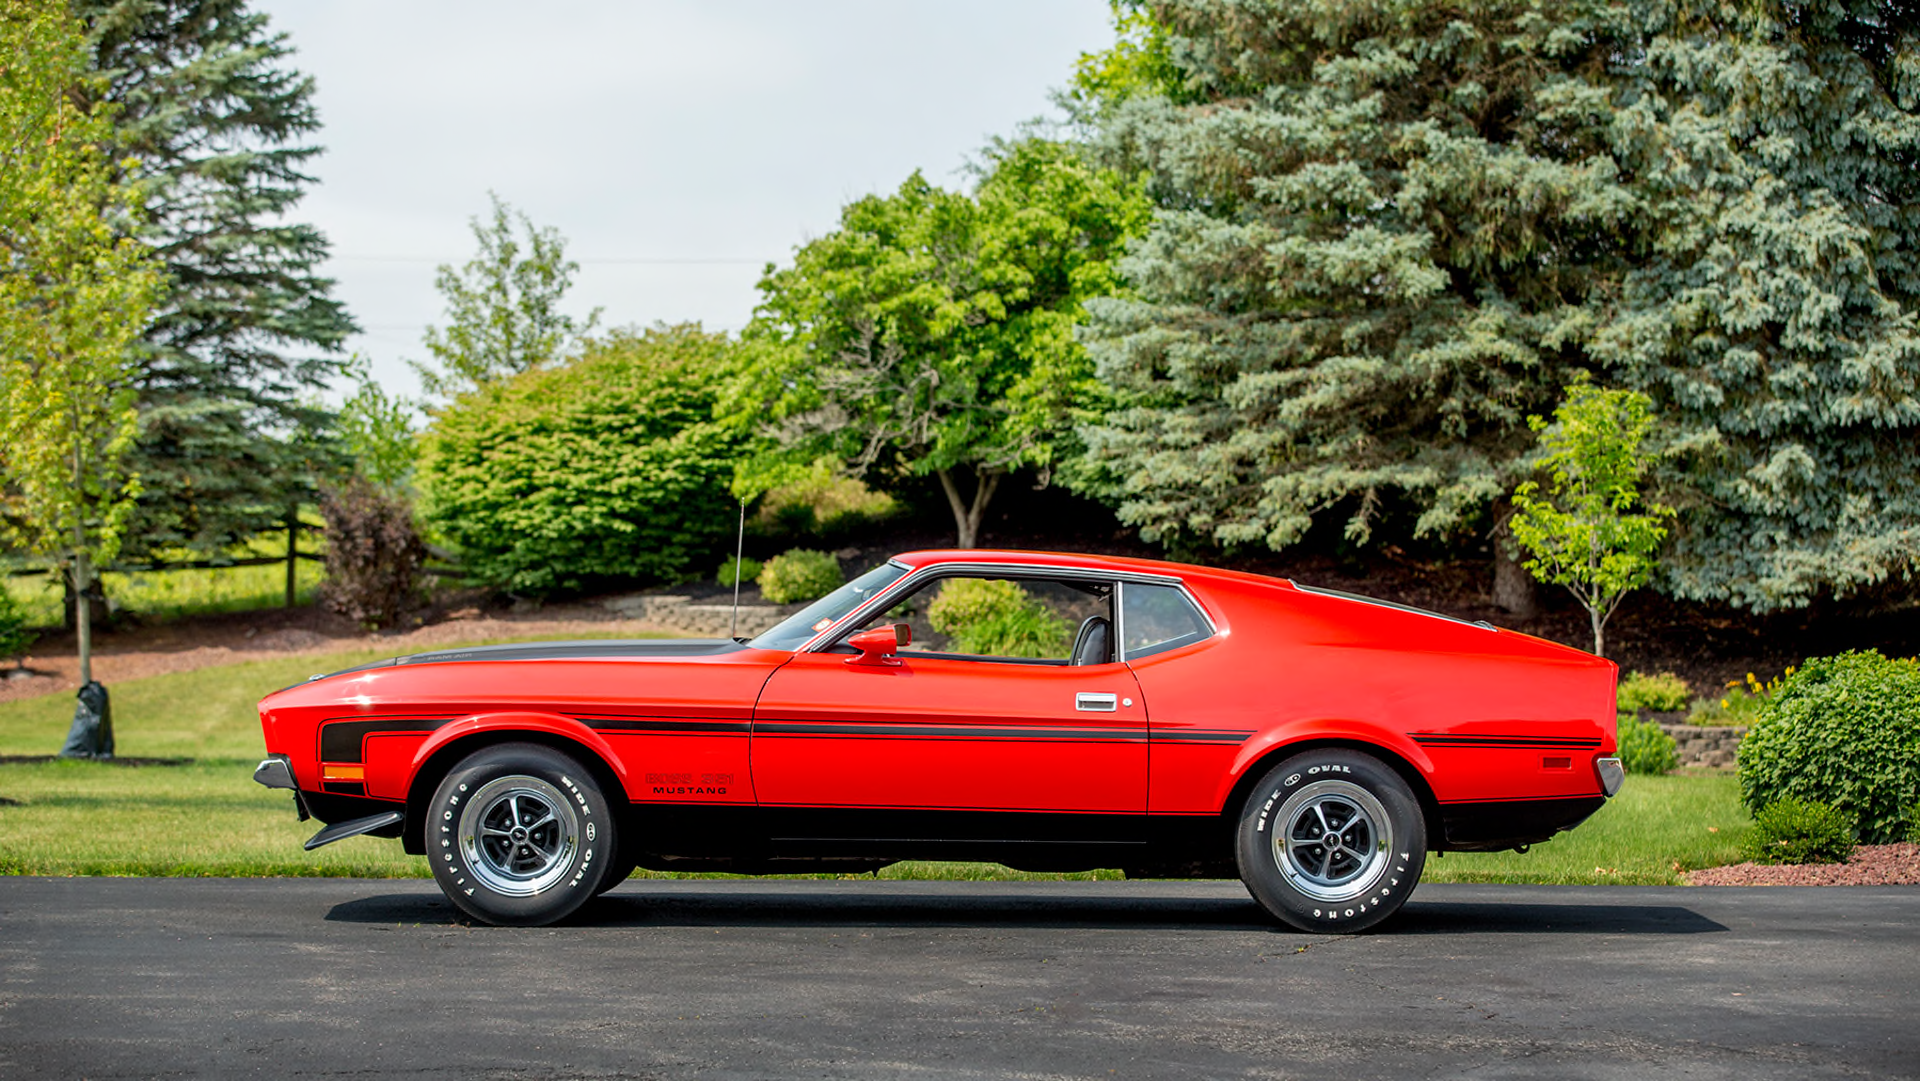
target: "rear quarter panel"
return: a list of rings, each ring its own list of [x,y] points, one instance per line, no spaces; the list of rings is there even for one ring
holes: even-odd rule
[[[1157,813],[1218,813],[1241,777],[1276,751],[1311,740],[1337,740],[1381,747],[1412,765],[1440,803],[1599,795],[1592,759],[1614,751],[1613,664],[1589,654],[1516,633],[1299,589],[1274,580],[1225,575],[1188,581],[1223,633],[1208,641],[1133,663],[1153,725],[1150,806]]]

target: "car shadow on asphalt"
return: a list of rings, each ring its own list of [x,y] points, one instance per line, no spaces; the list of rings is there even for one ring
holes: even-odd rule
[[[1294,933],[1270,920],[1250,899],[1179,897],[1065,897],[1050,893],[897,897],[834,892],[743,889],[736,892],[656,893],[630,888],[594,899],[565,922],[578,927],[832,927],[836,926],[1130,929]],[[1729,931],[1728,927],[1682,906],[1636,904],[1456,902],[1423,902],[1416,899],[1380,930],[1385,933],[1413,935],[1480,933],[1682,935]],[[437,892],[375,895],[335,905],[325,918],[333,923],[456,925],[470,922]]]
[[[1397,934],[1523,933],[1570,934],[1680,935],[1726,932],[1731,929],[1684,906],[1636,904],[1456,902],[1423,902],[1415,898],[1387,926]]]

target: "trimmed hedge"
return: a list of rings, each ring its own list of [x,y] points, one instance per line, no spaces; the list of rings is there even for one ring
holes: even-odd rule
[[[723,586],[732,587],[739,583],[755,581],[762,572],[763,566],[760,561],[751,557],[739,557],[736,564],[736,557],[730,555],[722,564],[716,576],[718,583]]]
[[[1663,774],[1677,768],[1679,760],[1677,742],[1654,722],[1641,720],[1633,714],[1620,714],[1617,719],[1617,742],[1623,767],[1631,774]]]
[[[764,599],[777,604],[811,601],[825,595],[845,582],[844,574],[837,560],[829,553],[805,549],[792,549],[766,562],[757,579]]]
[[[1907,837],[1920,793],[1920,664],[1912,659],[1891,659],[1868,650],[1812,659],[1785,679],[1741,744],[1739,774],[1743,800],[1754,812],[1789,798],[1826,803],[1857,821],[1858,839],[1869,844],[1896,842]]]
[[[1680,711],[1687,708],[1691,698],[1690,688],[1682,678],[1670,673],[1649,674],[1633,672],[1619,684],[1617,701],[1619,712],[1635,713],[1641,709],[1664,712]]]
[[[1755,826],[1744,841],[1743,854],[1754,862],[1773,864],[1843,863],[1855,850],[1855,822],[1849,815],[1823,803],[1787,798],[1767,806],[1755,817]]]
[[[953,651],[977,655],[1028,658],[1064,658],[1071,649],[1073,626],[1053,614],[1015,581],[960,578],[947,581],[928,608],[928,621],[934,630],[950,637]]]
[[[686,325],[614,332],[588,344],[582,356],[564,365],[527,372],[466,394],[440,413],[422,440],[418,475],[426,523],[457,551],[471,578],[535,595],[586,588],[591,583],[623,580],[680,581],[694,563],[731,546],[738,508],[728,488],[741,439],[739,428],[713,420],[716,389],[733,346],[726,337]]]

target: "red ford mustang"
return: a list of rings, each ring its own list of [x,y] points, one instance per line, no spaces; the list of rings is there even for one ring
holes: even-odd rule
[[[1583,652],[1491,626],[1255,575],[1143,560],[970,549],[902,554],[750,640],[585,641],[468,648],[396,658],[319,677],[260,702],[267,752],[255,779],[294,792],[299,814],[329,823],[306,847],[362,833],[400,838],[407,852],[426,855],[448,898],[475,919],[498,924],[549,924],[640,868],[764,873],[876,869],[902,859],[988,860],[1035,872],[1121,867],[1134,877],[1240,877],[1261,906],[1295,928],[1346,932],[1373,926],[1397,911],[1420,877],[1427,851],[1519,848],[1581,823],[1623,783],[1615,748],[1615,665]]]

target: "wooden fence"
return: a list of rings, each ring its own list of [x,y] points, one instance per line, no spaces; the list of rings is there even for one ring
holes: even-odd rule
[[[324,557],[317,553],[299,551],[299,532],[325,533],[324,527],[300,522],[296,516],[289,515],[284,524],[287,535],[287,555],[275,556],[159,562],[136,564],[116,564],[100,569],[104,573],[146,573],[194,569],[220,569],[285,563],[285,606],[291,608],[296,604],[296,570],[299,560],[323,561]],[[9,576],[18,577],[55,574],[64,568],[58,565],[11,569],[5,573]]]

